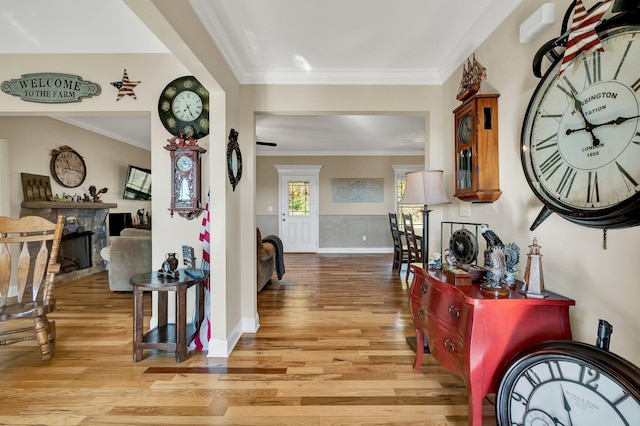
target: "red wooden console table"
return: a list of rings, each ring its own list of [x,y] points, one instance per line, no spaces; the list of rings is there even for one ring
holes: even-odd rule
[[[469,425],[482,425],[482,400],[487,394],[495,393],[504,370],[511,359],[519,352],[537,343],[548,340],[571,339],[569,308],[575,301],[550,292],[547,298],[542,299],[526,298],[515,289],[510,290],[508,298],[494,298],[482,292],[479,283],[457,286],[447,282],[447,276],[439,270],[425,270],[413,263],[414,276],[410,290],[410,305],[418,342],[426,338],[434,358],[444,367],[465,380],[468,393],[469,415]],[[423,345],[418,344],[414,370],[420,369],[424,350]]]

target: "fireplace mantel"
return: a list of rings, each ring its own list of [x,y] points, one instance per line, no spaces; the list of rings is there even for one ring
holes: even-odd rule
[[[21,205],[23,208],[34,209],[104,209],[117,208],[117,204],[113,203],[91,202],[67,202],[45,201],[23,201]]]

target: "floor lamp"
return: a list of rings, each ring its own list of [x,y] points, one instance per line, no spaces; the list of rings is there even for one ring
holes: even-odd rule
[[[428,245],[428,205],[445,204],[450,202],[444,190],[443,179],[443,171],[439,170],[426,171],[410,172],[406,173],[406,181],[405,190],[402,198],[399,204],[423,205],[423,215],[422,256],[423,268],[428,263],[428,259],[424,256],[429,254]],[[415,352],[417,352],[417,341],[416,337],[407,337],[406,340]],[[423,353],[430,353],[429,347],[425,335],[423,343]]]
[[[450,202],[444,190],[442,170],[431,170],[406,173],[406,184],[404,194],[399,204],[424,205],[423,213],[422,260],[423,264],[428,263],[429,248],[428,235],[428,216],[429,214],[428,205],[446,204]]]

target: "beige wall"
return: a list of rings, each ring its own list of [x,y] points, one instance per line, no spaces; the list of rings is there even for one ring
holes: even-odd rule
[[[108,192],[100,195],[101,200],[106,203],[115,203],[119,206],[109,212],[130,212],[135,214],[138,209],[143,208],[147,211],[151,211],[151,203],[147,201],[124,200],[122,196],[128,165],[131,164],[147,168],[151,167],[151,153],[147,150],[135,147],[48,117],[27,116],[19,117],[0,117],[0,135],[9,141],[8,160],[10,203],[10,216],[17,218],[20,214],[20,204],[23,199],[20,174],[25,173],[50,176],[51,149],[56,149],[63,145],[71,145],[83,158],[87,168],[87,175],[83,184],[77,188],[64,188],[51,178],[52,193],[62,196],[63,192],[72,195],[89,194],[89,186],[93,185],[97,188],[108,188]]]

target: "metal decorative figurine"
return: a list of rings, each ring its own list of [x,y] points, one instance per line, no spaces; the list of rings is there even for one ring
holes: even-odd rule
[[[163,263],[161,268],[158,272],[158,276],[163,276],[171,278],[178,278],[179,276],[178,265],[179,263],[175,253],[166,253],[166,259]]]

